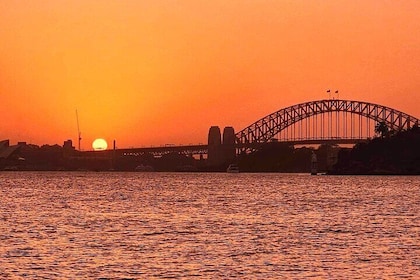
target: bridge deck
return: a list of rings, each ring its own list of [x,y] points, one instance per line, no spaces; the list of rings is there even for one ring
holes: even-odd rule
[[[208,150],[208,145],[201,144],[199,145],[193,145],[171,146],[149,147],[118,149],[115,150],[115,154],[122,156],[137,156],[149,153],[154,155],[159,156],[170,153],[178,153],[182,154],[189,155],[207,154]],[[289,141],[279,141],[275,143],[281,143],[289,145],[309,145],[332,144],[336,144],[351,145],[368,141],[365,139],[305,139]],[[246,144],[239,144],[235,145],[237,149],[247,148],[256,149],[260,148],[268,143],[250,143]],[[114,152],[113,150],[107,150],[105,151],[89,151],[84,153],[97,154],[109,154]]]

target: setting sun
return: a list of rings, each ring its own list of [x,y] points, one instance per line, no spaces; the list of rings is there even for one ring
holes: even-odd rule
[[[0,194],[0,233],[1,279],[70,279],[110,278],[131,279],[137,278],[272,279],[292,278],[373,279],[420,278],[420,0],[294,0],[0,0]]]
[[[29,1],[0,1],[0,41],[7,43],[0,44],[0,94],[3,118],[0,124],[0,139],[10,139],[11,143],[26,142],[33,144],[59,144],[68,139],[78,144],[79,135],[74,112],[78,108],[81,135],[80,150],[89,150],[96,137],[117,141],[120,148],[193,143],[205,143],[210,125],[233,126],[237,132],[270,113],[294,104],[328,98],[327,89],[340,91],[340,99],[366,101],[395,108],[413,116],[420,116],[420,32],[418,16],[420,1],[338,1],[334,0],[312,1],[227,1],[223,0],[207,1],[200,0],[166,1],[127,0],[111,1],[77,0],[67,1],[33,0]]]
[[[94,140],[92,144],[92,148],[96,151],[106,150],[108,146],[106,140],[102,139],[103,138],[99,138],[95,140]]]

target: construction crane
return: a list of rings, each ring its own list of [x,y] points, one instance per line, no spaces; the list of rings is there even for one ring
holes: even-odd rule
[[[81,148],[81,139],[82,141],[81,134],[79,124],[78,112],[76,108],[76,118],[77,122],[78,136],[78,149],[80,152]]]

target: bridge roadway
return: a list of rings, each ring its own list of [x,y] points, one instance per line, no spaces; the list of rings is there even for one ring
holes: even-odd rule
[[[163,146],[157,147],[149,147],[135,148],[117,149],[115,150],[116,156],[137,156],[149,153],[157,157],[163,156],[163,155],[171,153],[178,153],[188,155],[200,155],[207,154],[208,150],[208,145],[204,144],[198,145]],[[334,138],[336,139],[306,139],[286,141],[278,141],[278,143],[282,143],[295,146],[310,145],[331,144],[352,145],[363,142],[367,142],[367,139],[362,139],[358,138],[350,139]],[[239,150],[244,147],[256,149],[260,148],[268,143],[249,143],[247,144],[236,144],[236,149]],[[107,152],[114,152],[111,150],[107,150]]]
[[[293,145],[344,144],[350,145],[366,141],[370,135],[371,128],[378,124],[383,124],[392,131],[399,131],[419,125],[420,120],[401,111],[381,105],[360,101],[330,99],[313,101],[297,104],[281,109],[262,118],[234,135],[236,153],[250,153],[260,148],[267,143],[270,143],[272,138],[277,136],[281,140],[277,142]],[[135,148],[109,150],[98,152],[83,152],[89,155],[96,156],[137,156],[148,153],[157,157],[170,153],[179,153],[187,155],[199,155],[208,154],[208,145],[196,145],[174,146],[170,145],[159,147]],[[288,140],[281,139],[284,134],[287,138],[289,128],[293,128],[290,135],[298,135],[298,138]],[[351,136],[340,137],[340,128]],[[367,128],[368,133],[364,137],[362,131]],[[301,123],[300,127],[296,130],[296,123]],[[320,130],[322,137],[317,136]],[[323,137],[325,133],[329,138]],[[364,125],[362,119],[366,121]]]

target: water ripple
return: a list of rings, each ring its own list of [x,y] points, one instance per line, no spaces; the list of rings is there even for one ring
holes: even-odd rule
[[[1,172],[0,177],[0,279],[268,279],[420,279],[420,177],[383,177],[311,176],[287,174],[238,174],[156,173],[72,173]]]

